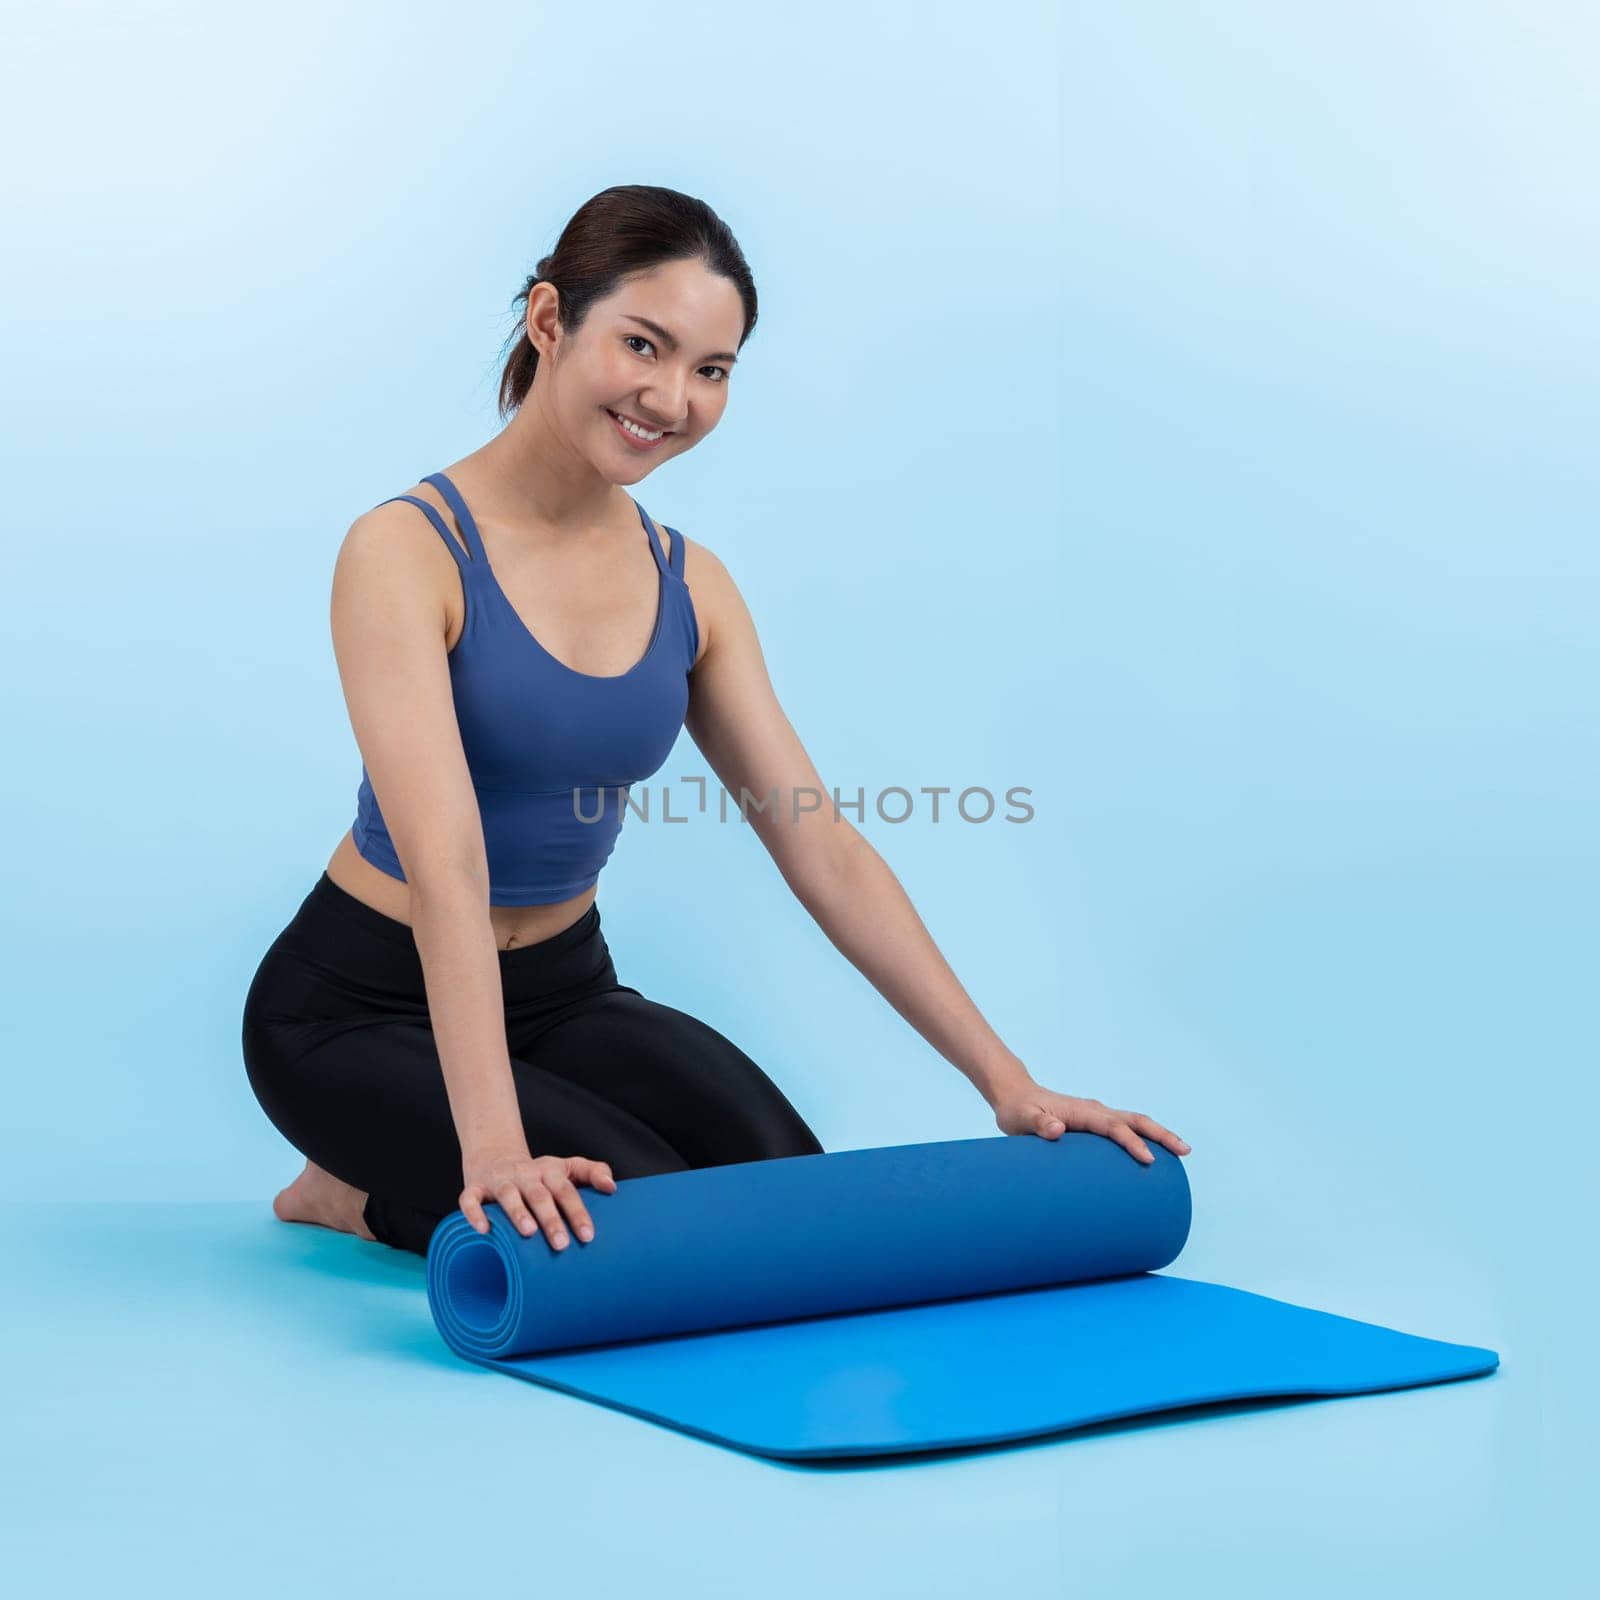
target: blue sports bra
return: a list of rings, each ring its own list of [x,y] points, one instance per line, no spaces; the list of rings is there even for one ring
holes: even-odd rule
[[[465,606],[463,629],[448,658],[457,720],[482,819],[492,905],[539,905],[569,899],[594,885],[622,826],[628,787],[658,771],[676,742],[688,705],[688,676],[700,644],[693,602],[683,578],[682,537],[670,527],[671,556],[667,556],[644,509],[636,505],[659,570],[656,626],[642,659],[623,674],[596,676],[568,667],[546,651],[521,620],[493,576],[476,523],[454,484],[440,471],[422,480],[436,488],[454,514],[470,554],[464,552],[435,507],[418,496],[396,495],[423,510],[443,538],[460,570]],[[352,839],[363,858],[402,882],[406,879],[363,763]]]

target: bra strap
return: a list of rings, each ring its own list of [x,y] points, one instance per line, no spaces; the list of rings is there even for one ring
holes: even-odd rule
[[[664,571],[671,571],[669,560],[663,552],[652,522],[641,505],[635,499],[634,503],[646,532],[657,564]]]
[[[407,494],[401,494],[379,502],[379,505],[400,501],[406,501],[421,509],[433,524],[464,574],[469,570],[472,564],[457,538],[450,530],[434,506],[421,498]]]
[[[454,515],[468,546],[473,560],[487,566],[487,557],[477,525],[463,498],[451,480],[441,471],[426,476],[422,481],[431,485],[440,493]]]
[[[669,570],[673,570],[677,576],[682,577],[684,571],[683,542],[682,535],[675,529],[668,526],[667,531],[670,538]]]

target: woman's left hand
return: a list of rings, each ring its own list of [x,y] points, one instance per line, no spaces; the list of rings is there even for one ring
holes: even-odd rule
[[[1047,1089],[1035,1082],[1008,1092],[995,1102],[995,1121],[1004,1134],[1032,1133],[1053,1140],[1069,1129],[1092,1132],[1112,1139],[1145,1164],[1152,1164],[1155,1158],[1139,1135],[1155,1140],[1181,1157],[1192,1149],[1184,1140],[1143,1113],[1108,1108],[1097,1099],[1068,1096]]]

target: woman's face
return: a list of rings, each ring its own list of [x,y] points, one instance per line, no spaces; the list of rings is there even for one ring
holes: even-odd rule
[[[638,481],[668,457],[689,450],[715,427],[725,408],[743,322],[743,305],[735,285],[697,261],[679,260],[626,280],[611,296],[596,302],[576,336],[560,335],[554,314],[556,295],[551,287],[537,284],[527,307],[530,336],[541,353],[534,387],[551,380],[542,401],[572,444],[588,456],[600,475],[617,484]],[[642,427],[642,432],[629,431],[621,419]]]

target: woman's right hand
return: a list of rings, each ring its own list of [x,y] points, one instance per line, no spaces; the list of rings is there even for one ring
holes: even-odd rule
[[[608,1164],[583,1157],[532,1156],[525,1150],[477,1152],[463,1161],[464,1186],[459,1206],[477,1232],[487,1233],[490,1227],[482,1204],[495,1199],[522,1234],[528,1237],[541,1227],[552,1246],[559,1251],[569,1243],[558,1204],[580,1239],[587,1242],[595,1236],[592,1221],[574,1186],[583,1182],[607,1194],[615,1191],[616,1183]]]

